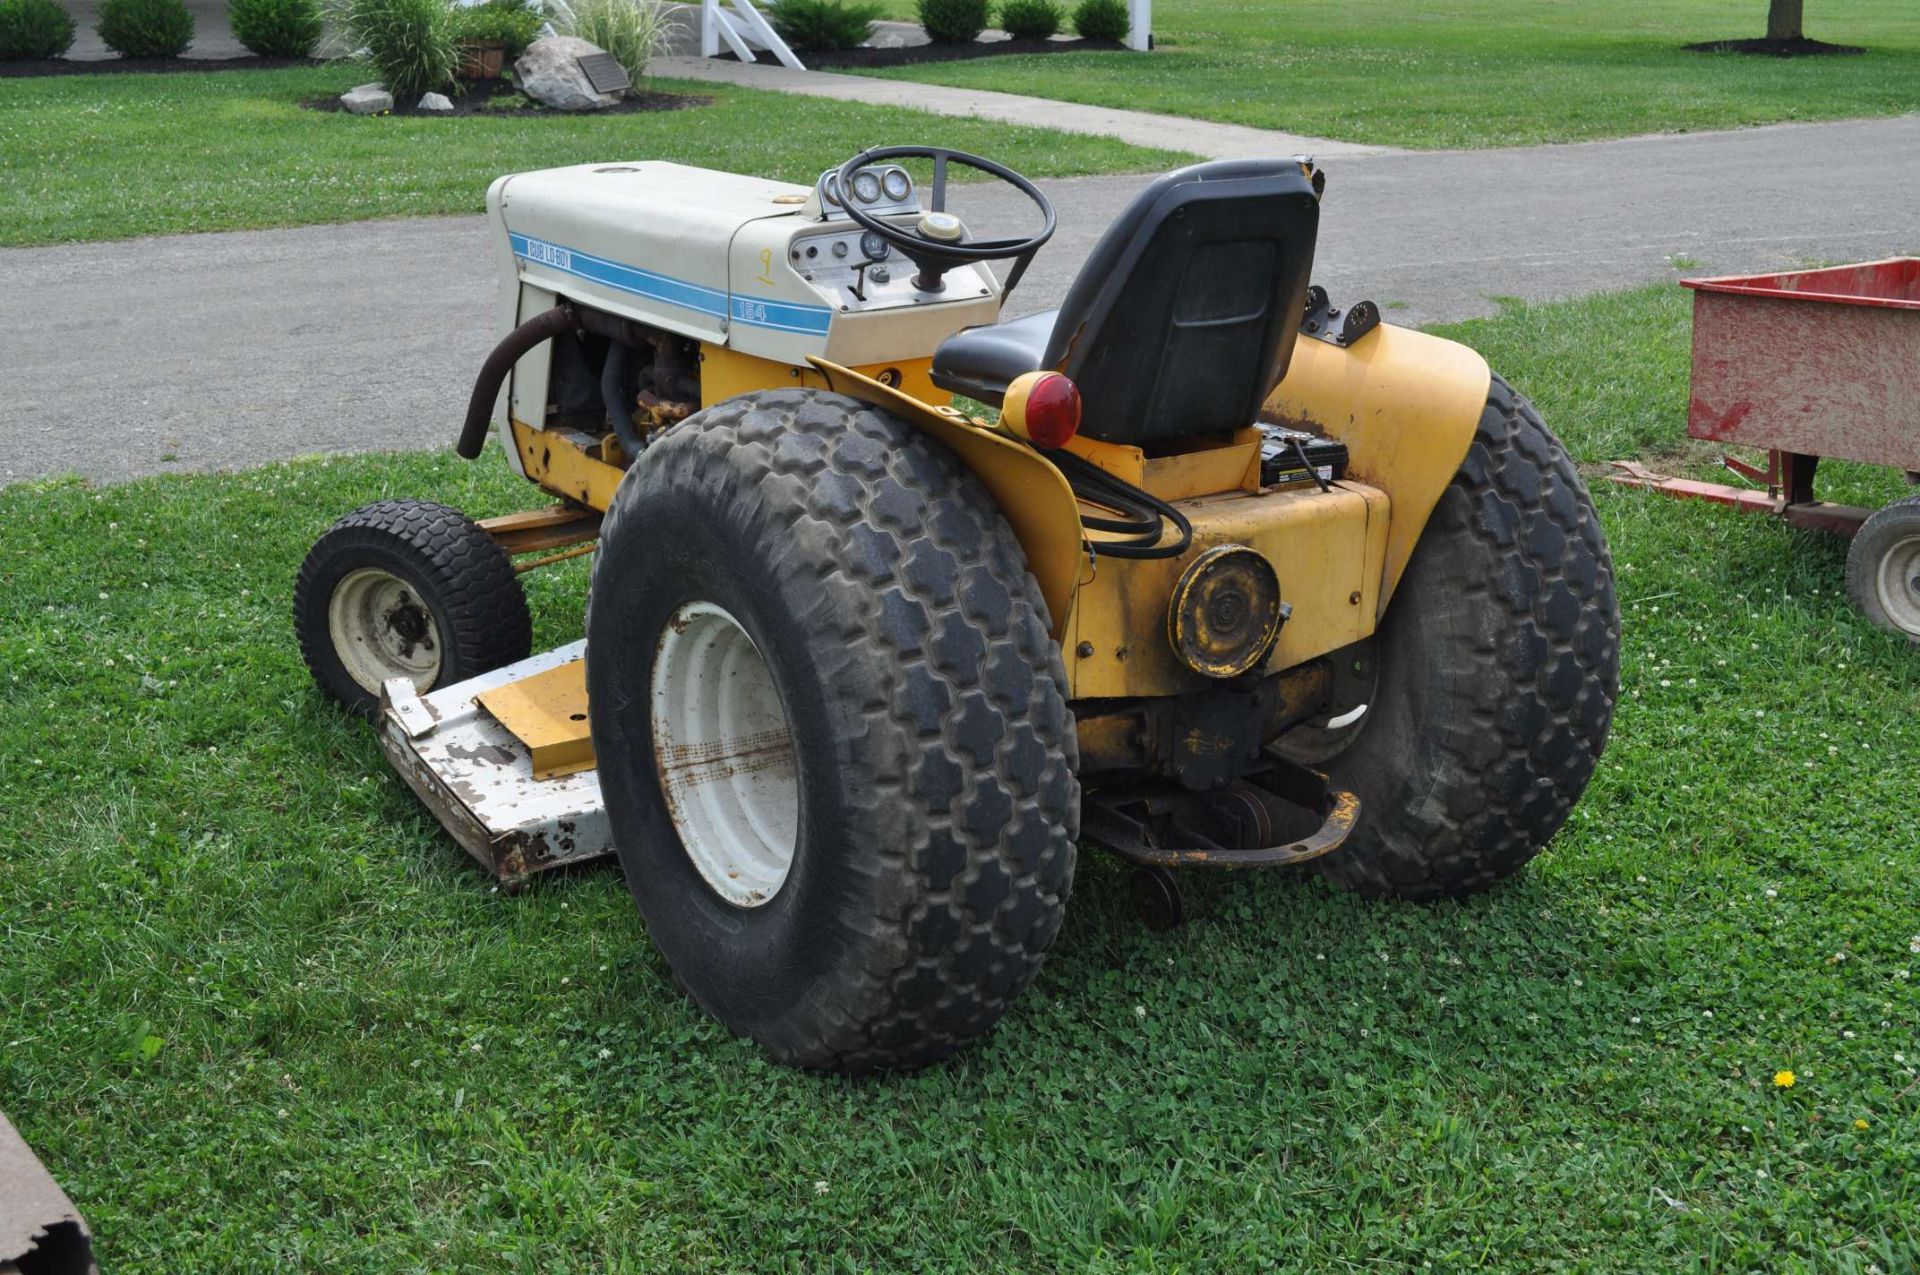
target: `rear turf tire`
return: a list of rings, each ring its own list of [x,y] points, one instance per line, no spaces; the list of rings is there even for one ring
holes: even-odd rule
[[[454,508],[425,500],[385,500],[366,505],[342,517],[318,540],[301,566],[294,590],[294,625],[303,657],[319,687],[356,714],[371,717],[378,705],[380,683],[389,677],[407,676],[421,693],[527,658],[531,648],[531,623],[525,596],[509,557],[483,528]]]
[[[1870,515],[1853,540],[1848,553],[1846,572],[1849,597],[1854,607],[1880,627],[1906,636],[1910,642],[1920,643],[1920,495],[1893,502]]]
[[[1318,862],[1325,877],[1362,895],[1422,900],[1469,895],[1513,874],[1537,854],[1564,822],[1592,776],[1606,741],[1617,689],[1619,624],[1609,552],[1588,492],[1563,447],[1526,400],[1495,376],[1478,430],[1460,470],[1435,509],[1390,604],[1378,638],[1378,683],[1355,740],[1323,765],[1337,785],[1360,796],[1362,811],[1347,845]]]
[[[944,450],[895,418],[855,400],[807,390],[747,394],[694,415],[651,445],[620,485],[603,528],[589,605],[587,679],[600,780],[618,855],[651,937],[695,1002],[785,1064],[851,1073],[926,1066],[989,1030],[1037,971],[1058,930],[1072,881],[1079,816],[1077,754],[1058,649],[1020,547],[984,488]]]

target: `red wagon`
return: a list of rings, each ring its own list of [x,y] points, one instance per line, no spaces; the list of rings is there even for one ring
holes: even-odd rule
[[[1822,457],[1891,466],[1920,483],[1920,258],[1901,258],[1831,268],[1681,281],[1695,296],[1688,433],[1692,438],[1767,450],[1765,469],[1725,455],[1723,464],[1766,490],[1661,476],[1632,461],[1614,462],[1619,482],[1779,515],[1794,524],[1853,536],[1846,573],[1852,603],[1875,622],[1920,641],[1920,496],[1906,497],[1877,510],[1825,503],[1814,495],[1814,474]]]

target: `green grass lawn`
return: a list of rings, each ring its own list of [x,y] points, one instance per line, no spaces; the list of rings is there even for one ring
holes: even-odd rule
[[[1805,8],[1809,37],[1869,47],[1864,56],[1787,60],[1681,52],[1686,43],[1764,35],[1766,0],[1199,0],[1162,0],[1154,5],[1155,54],[1101,53],[992,58],[884,72],[891,76],[1280,129],[1345,140],[1421,148],[1498,146],[1802,120],[1897,114],[1920,109],[1920,8],[1905,0],[1817,0]]]
[[[302,110],[298,102],[335,95],[371,76],[366,67],[344,66],[299,70],[0,79],[0,246],[356,220],[403,215],[480,212],[486,183],[499,173],[599,160],[662,159],[804,182],[867,146],[933,139],[966,150],[983,151],[1032,176],[1162,170],[1191,158],[1178,152],[1133,147],[1110,139],[817,99],[656,80],[654,88],[711,96],[714,104],[696,109],[602,117],[368,119]]]
[[[1121,869],[1088,855],[1053,959],[997,1031],[960,1059],[916,1077],[847,1082],[776,1069],[676,994],[611,866],[542,879],[519,898],[497,892],[387,770],[368,726],[344,719],[311,688],[290,636],[288,592],[303,551],[338,512],[385,495],[433,496],[488,515],[532,499],[501,465],[412,455],[305,461],[226,477],[167,477],[98,490],[69,481],[0,488],[0,1101],[89,1216],[111,1269],[399,1271],[1480,1269],[1913,1271],[1920,1263],[1920,837],[1913,826],[1920,729],[1920,653],[1854,616],[1840,595],[1843,544],[1763,519],[1599,485],[1625,611],[1623,688],[1612,745],[1584,804],[1545,856],[1512,884],[1459,906],[1368,905],[1298,873],[1191,877],[1191,923],[1160,937],[1134,923]],[[1673,288],[1507,312],[1453,329],[1533,394],[1585,462],[1634,453],[1698,467],[1683,439],[1687,300]],[[587,569],[578,562],[530,577],[539,640],[578,637]],[[1865,504],[1906,490],[1888,474],[1837,467],[1833,495]]]

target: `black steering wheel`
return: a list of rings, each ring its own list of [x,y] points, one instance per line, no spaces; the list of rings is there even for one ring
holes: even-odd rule
[[[963,264],[1012,258],[1017,259],[1001,293],[1011,293],[1039,249],[1049,240],[1056,227],[1056,216],[1050,201],[1030,180],[1003,165],[981,157],[940,147],[897,146],[869,149],[848,160],[836,174],[842,209],[863,229],[876,234],[914,262],[918,270],[913,282],[923,292],[941,292],[944,273]],[[858,207],[851,195],[854,175],[873,164],[904,159],[926,159],[934,164],[928,214],[944,214],[948,164],[955,163],[980,171],[1014,187],[1034,204],[1044,217],[1040,232],[1029,237],[962,242],[957,221],[928,225],[929,215],[911,229],[884,221]],[[949,223],[954,237],[950,239],[931,237],[926,231],[947,229]]]

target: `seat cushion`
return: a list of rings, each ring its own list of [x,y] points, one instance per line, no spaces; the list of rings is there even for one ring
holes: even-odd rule
[[[933,354],[931,378],[937,386],[994,405],[1000,404],[1009,385],[1022,374],[1044,368],[1047,347],[1060,310],[1056,309],[1001,323],[966,328],[940,343]]]

